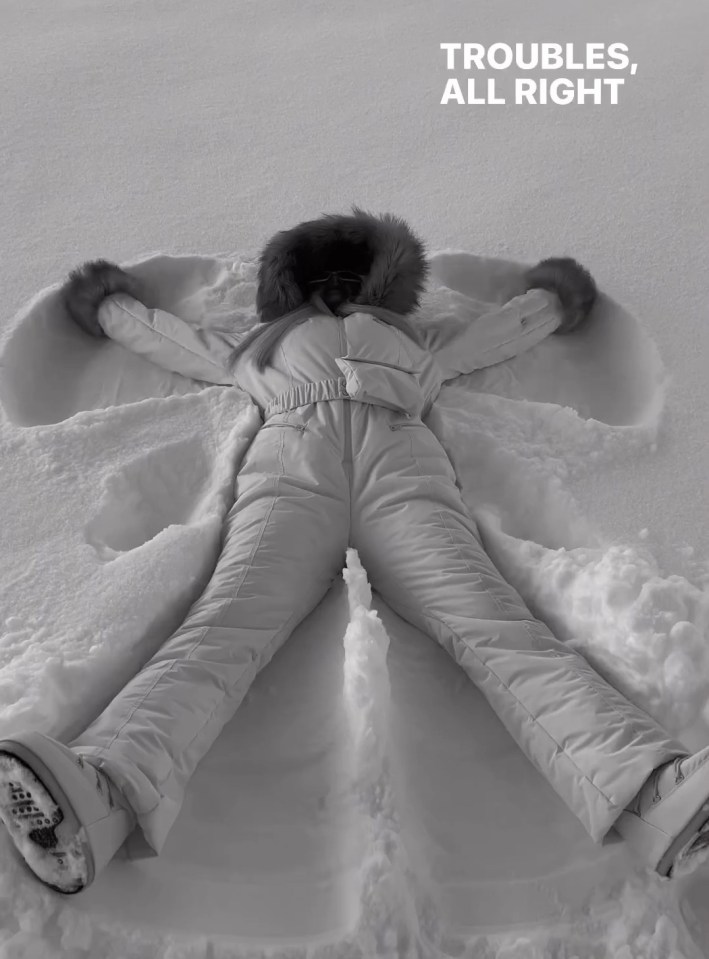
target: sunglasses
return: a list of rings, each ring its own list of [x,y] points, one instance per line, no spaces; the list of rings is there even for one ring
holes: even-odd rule
[[[359,286],[365,277],[350,271],[342,270],[336,270],[323,275],[319,278],[309,281],[307,285],[312,286],[327,284],[332,280],[348,285],[354,285]]]

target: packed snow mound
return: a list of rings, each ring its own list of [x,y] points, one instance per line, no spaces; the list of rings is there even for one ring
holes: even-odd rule
[[[702,718],[709,724],[709,643],[709,593],[677,575],[663,576],[652,554],[641,547],[614,545],[604,548],[547,549],[537,543],[516,539],[502,532],[497,518],[478,511],[476,516],[486,549],[498,568],[523,596],[534,613],[550,625],[557,636],[579,651],[606,679],[673,733],[680,734]]]
[[[257,678],[239,711],[200,766],[161,857],[144,860],[117,859],[82,895],[66,900],[35,883],[0,832],[0,957],[40,956],[285,957],[558,956],[695,959],[689,929],[701,877],[670,885],[639,871],[619,841],[596,846],[511,740],[478,691],[444,651],[373,597],[357,555],[350,550],[345,574]],[[182,620],[212,571],[238,466],[261,420],[243,393],[167,374],[108,340],[93,340],[68,323],[55,287],[39,295],[12,323],[0,342],[0,443],[4,465],[0,543],[0,736],[30,726],[69,741],[83,729]],[[445,446],[494,561],[537,613],[611,680],[678,734],[706,714],[707,596],[700,583],[665,574],[642,543],[613,543],[589,523],[575,498],[574,485],[589,468],[601,472],[620,460],[650,456],[657,440],[667,380],[656,348],[638,321],[604,297],[590,325],[569,337],[553,336],[518,358],[445,385],[428,422]],[[255,260],[246,256],[158,256],[133,264],[157,305],[195,322],[247,329],[254,323]],[[492,302],[517,292],[522,265],[445,252],[432,258],[433,277]]]

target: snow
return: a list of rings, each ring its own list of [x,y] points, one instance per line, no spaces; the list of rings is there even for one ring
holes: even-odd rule
[[[248,323],[253,305],[253,252],[278,228],[353,203],[406,216],[461,283],[457,249],[521,261],[570,252],[592,270],[605,294],[592,329],[550,339],[522,357],[459,379],[443,390],[432,425],[449,450],[493,559],[534,610],[617,686],[695,749],[708,742],[709,502],[705,496],[708,450],[706,226],[709,137],[704,117],[706,9],[697,1],[526,5],[363,1],[349,9],[318,3],[105,3],[3,3],[3,314],[0,320],[0,735],[28,726],[68,739],[79,733],[178,623],[210,575],[238,461],[259,423],[237,392],[187,381],[56,321],[56,283],[81,260],[97,255],[132,263],[154,249],[170,300],[162,304],[188,319]],[[0,831],[0,957],[297,957],[414,956],[693,959],[709,951],[708,871],[668,883],[642,872],[619,841],[596,847],[522,755],[469,681],[442,650],[373,597],[354,553],[342,579],[266,668],[193,779],[184,809],[160,858],[116,861],[79,897],[62,898],[33,881]],[[446,77],[440,41],[527,42],[625,41],[639,66],[614,107],[440,107]],[[191,296],[199,275],[210,280],[211,300]]]

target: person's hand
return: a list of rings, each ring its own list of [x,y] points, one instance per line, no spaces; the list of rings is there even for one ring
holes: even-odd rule
[[[88,261],[70,273],[60,292],[61,297],[68,313],[72,320],[87,333],[96,337],[106,336],[98,320],[98,309],[105,298],[118,293],[124,293],[145,303],[145,295],[141,282],[117,265],[106,260],[100,259],[93,261]]]
[[[557,295],[561,303],[563,314],[562,322],[554,333],[567,333],[573,331],[588,317],[596,300],[598,291],[594,280],[588,271],[572,258],[549,258],[541,261],[525,273],[526,290],[538,288],[546,290]]]

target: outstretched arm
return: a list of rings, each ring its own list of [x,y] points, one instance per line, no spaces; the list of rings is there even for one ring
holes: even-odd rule
[[[61,292],[69,315],[87,332],[98,337],[107,336],[165,369],[199,380],[217,384],[232,385],[235,381],[229,369],[229,358],[239,338],[221,331],[196,327],[170,313],[144,305],[145,294],[139,281],[116,265],[101,260],[88,263],[72,273]]]
[[[501,362],[531,348],[551,333],[565,333],[577,328],[589,315],[597,294],[595,282],[586,270],[570,258],[553,258],[541,262],[525,274],[525,292],[492,311],[481,313],[479,303],[459,292],[443,287],[433,291],[431,305],[435,314],[434,322],[426,331],[426,345],[433,354],[447,379]]]

